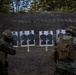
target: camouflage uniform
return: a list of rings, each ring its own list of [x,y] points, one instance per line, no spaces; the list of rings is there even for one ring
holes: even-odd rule
[[[70,46],[70,51],[72,52],[73,56],[71,58],[71,53],[70,54],[70,58],[69,58],[66,60],[57,60],[56,64],[56,68],[55,75],[76,75],[75,72],[76,65],[75,67],[76,63],[74,61],[75,59],[74,58],[76,54],[76,43],[73,43],[71,47]],[[70,27],[66,29],[66,35],[68,35],[69,34],[70,36],[70,33],[73,38],[76,36],[76,28],[72,26],[70,26]]]
[[[13,41],[12,34],[10,30],[5,30],[2,34],[2,38],[0,40],[0,75],[8,75],[8,65],[7,58],[7,54],[14,55],[16,54],[16,52],[12,45],[11,44]]]

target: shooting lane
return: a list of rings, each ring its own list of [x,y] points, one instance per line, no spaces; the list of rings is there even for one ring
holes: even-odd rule
[[[58,29],[60,30],[56,30],[56,39],[57,43],[59,39],[61,36],[62,38],[65,33],[65,30],[63,29]]]
[[[19,42],[18,41],[18,32],[16,31],[12,31],[13,41],[13,43],[14,47],[18,47]]]
[[[48,46],[53,46],[53,31],[39,31],[39,45],[41,46],[45,46],[46,47],[46,51],[48,51]]]
[[[20,31],[20,43],[21,47],[27,47],[27,51],[30,52],[29,46],[30,47],[31,46],[35,46],[35,39],[34,34],[34,30],[29,30],[25,31]]]

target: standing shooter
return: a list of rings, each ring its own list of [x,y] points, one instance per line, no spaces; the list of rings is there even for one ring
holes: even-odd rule
[[[13,48],[13,41],[12,32],[9,30],[5,30],[2,34],[2,36],[0,40],[0,75],[8,75],[8,64],[7,60],[8,54],[13,55],[17,54],[16,53],[15,48]]]

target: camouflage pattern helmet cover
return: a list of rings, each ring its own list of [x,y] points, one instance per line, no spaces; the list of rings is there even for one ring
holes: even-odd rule
[[[6,38],[10,39],[12,36],[12,32],[9,30],[5,30],[2,34],[3,37]]]
[[[68,32],[72,34],[74,36],[76,36],[76,27],[72,26],[69,26],[66,30],[66,32]]]
[[[68,27],[76,31],[76,27],[74,26],[70,26]]]

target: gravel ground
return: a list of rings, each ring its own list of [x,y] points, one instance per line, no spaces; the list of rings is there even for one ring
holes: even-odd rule
[[[9,68],[9,75],[53,75],[55,69],[55,65],[54,61],[51,60],[50,55],[51,50],[46,51],[43,49],[39,49],[39,50],[34,48],[34,50],[30,50],[30,52],[26,52],[28,51],[23,49],[17,50],[17,51],[16,55],[12,56],[9,55],[8,58],[9,66],[8,70]]]

